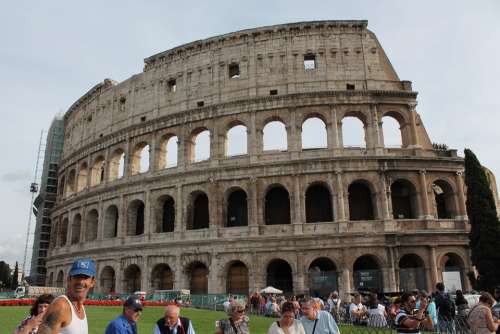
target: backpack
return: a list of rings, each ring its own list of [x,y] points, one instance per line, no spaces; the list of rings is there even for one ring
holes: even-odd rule
[[[438,311],[438,318],[441,319],[447,320],[451,320],[455,318],[455,306],[449,294],[438,294],[435,299],[436,306]]]

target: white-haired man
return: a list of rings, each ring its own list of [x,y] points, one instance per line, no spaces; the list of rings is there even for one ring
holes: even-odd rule
[[[195,334],[195,332],[191,320],[185,317],[180,317],[180,310],[179,306],[173,304],[166,307],[166,308],[164,317],[160,318],[157,322],[154,328],[154,334]]]

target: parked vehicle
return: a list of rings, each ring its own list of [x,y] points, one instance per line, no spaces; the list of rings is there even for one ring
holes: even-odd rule
[[[51,294],[57,296],[65,293],[65,288],[59,287],[54,287],[34,286],[18,286],[13,295],[17,298],[34,298],[39,296],[43,294]]]

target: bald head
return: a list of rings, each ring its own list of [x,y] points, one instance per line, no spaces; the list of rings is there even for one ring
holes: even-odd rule
[[[179,318],[180,308],[176,305],[168,305],[165,310],[165,319],[167,324],[171,327],[175,326],[177,323]]]

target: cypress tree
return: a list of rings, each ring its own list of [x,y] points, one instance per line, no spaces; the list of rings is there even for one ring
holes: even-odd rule
[[[11,280],[10,268],[8,264],[6,262],[2,261],[0,261],[0,288],[4,287],[6,288],[10,288]]]
[[[472,151],[465,149],[465,183],[467,187],[467,197],[466,204],[468,217],[471,228],[469,236],[471,252],[471,259],[479,274],[476,289],[492,291],[495,285],[500,285],[500,223],[498,217],[495,203],[489,183],[483,168]]]
[[[18,266],[18,262],[16,260],[14,272],[12,276],[12,280],[11,289],[14,290],[18,287],[19,282],[18,281],[19,270]]]

